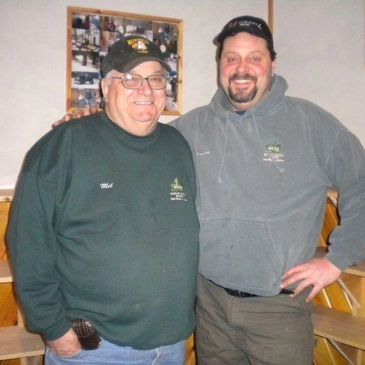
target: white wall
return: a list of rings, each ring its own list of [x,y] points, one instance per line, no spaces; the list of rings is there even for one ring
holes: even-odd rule
[[[62,0],[0,0],[0,63],[1,69],[0,94],[1,115],[0,122],[0,188],[10,188],[14,186],[24,155],[33,143],[50,129],[51,122],[61,117],[65,111],[66,81],[66,6],[74,6],[112,10],[183,19],[184,23],[183,86],[183,112],[210,101],[216,87],[216,66],[214,60],[215,48],[211,41],[228,20],[238,15],[249,14],[267,18],[267,0],[122,0],[74,0],[70,3]],[[278,58],[278,71],[289,81],[289,94],[312,100],[330,111],[336,116],[365,143],[365,126],[363,121],[365,98],[365,20],[364,0],[275,0],[275,18],[274,35]],[[172,118],[164,117],[162,121],[168,121]]]
[[[275,0],[275,19],[274,32],[278,56],[278,72],[284,74],[289,84],[288,94],[303,97],[316,103],[332,113],[365,144],[365,0]]]
[[[0,92],[1,113],[0,124],[0,188],[13,188],[24,156],[31,145],[50,129],[51,123],[65,114],[66,86],[66,28],[67,6],[73,6],[111,10],[182,19],[184,23],[183,86],[183,112],[209,102],[216,88],[216,68],[214,60],[215,50],[212,40],[227,21],[238,15],[250,13],[267,19],[267,0],[154,0],[75,0],[71,1],[55,0],[0,0],[0,67],[1,71]],[[164,117],[164,122],[173,119]]]

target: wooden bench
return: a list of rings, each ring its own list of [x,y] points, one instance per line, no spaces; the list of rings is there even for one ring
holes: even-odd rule
[[[313,310],[312,317],[314,329],[314,333],[319,336],[332,340],[363,350],[365,350],[365,317],[359,317],[351,314],[325,307],[320,305],[316,305]]]
[[[315,364],[320,365],[324,364],[329,365],[342,364],[361,365],[365,365],[365,262],[349,268],[341,275],[339,280],[321,291],[313,301],[315,305],[313,309],[312,318],[313,322],[314,332],[317,337],[318,341],[315,353]],[[325,253],[326,247],[318,247],[316,257],[322,257]]]
[[[25,358],[43,355],[45,350],[44,343],[39,335],[30,333],[23,327],[21,325],[17,326],[0,327],[0,360],[4,360],[20,358]],[[0,284],[11,283],[12,281],[12,275],[7,261],[0,261]]]
[[[12,282],[12,275],[7,261],[0,261],[0,284],[3,283],[8,283]]]
[[[15,326],[10,327],[0,327],[0,360],[5,360],[9,359],[22,358],[37,356],[44,354],[45,348],[43,341],[39,335],[28,333],[23,327]]]

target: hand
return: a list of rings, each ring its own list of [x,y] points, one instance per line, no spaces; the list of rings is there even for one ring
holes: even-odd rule
[[[81,117],[96,113],[98,111],[96,107],[86,107],[88,108],[78,109],[76,111],[70,112],[64,115],[64,117],[52,123],[52,128],[54,128],[66,122],[81,118]]]
[[[78,339],[76,335],[72,329],[70,329],[67,333],[58,339],[52,341],[48,341],[47,344],[56,355],[64,357],[69,357],[73,356],[79,352],[81,351],[81,346]]]
[[[299,283],[295,289],[295,293],[293,296],[297,295],[309,286],[313,287],[306,299],[307,302],[311,301],[322,289],[336,281],[341,275],[342,271],[328,260],[324,258],[315,258],[303,264],[297,265],[286,272],[282,278],[281,288],[286,288],[296,283]]]

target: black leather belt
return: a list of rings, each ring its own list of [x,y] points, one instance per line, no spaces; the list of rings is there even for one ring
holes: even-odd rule
[[[224,288],[225,292],[231,296],[243,298],[244,297],[260,297],[260,295],[253,294],[232,289],[226,288]],[[290,289],[283,289],[277,294],[280,295],[289,295],[294,294],[294,291]]]

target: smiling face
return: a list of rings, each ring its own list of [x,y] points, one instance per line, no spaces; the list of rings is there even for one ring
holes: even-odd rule
[[[244,32],[241,32],[235,35],[227,37],[224,41],[221,55],[219,63],[219,77],[221,85],[228,97],[235,110],[248,110],[259,102],[263,100],[271,88],[272,76],[275,66],[275,62],[271,60],[271,56],[264,39]]]
[[[105,110],[109,118],[127,132],[137,136],[145,136],[153,132],[156,127],[159,118],[165,107],[166,97],[166,89],[157,90],[151,89],[146,79],[138,89],[126,89],[119,78],[106,78],[102,79],[102,89],[106,102]],[[138,65],[129,72],[131,74],[138,74],[144,77],[148,77],[152,75],[165,75],[166,71],[158,61],[148,61]],[[112,77],[118,77],[124,75],[118,71],[112,70]]]

